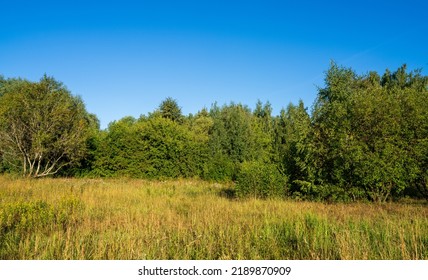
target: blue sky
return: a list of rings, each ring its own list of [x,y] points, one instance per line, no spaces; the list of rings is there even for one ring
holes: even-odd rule
[[[360,75],[372,70],[383,73],[385,69],[395,70],[405,62],[409,69],[421,68],[426,76],[428,67],[428,3],[424,1],[318,1],[195,1],[25,1],[15,0],[1,2],[0,31],[0,74],[6,77],[20,77],[36,81],[45,73],[64,83],[72,93],[82,97],[89,111],[97,115],[104,129],[110,122],[126,116],[139,116],[155,110],[163,99],[170,96],[177,100],[184,114],[193,113],[217,101],[220,105],[234,101],[254,107],[258,99],[272,102],[275,115],[290,102],[296,103],[301,98],[309,109],[317,95],[317,86],[323,86],[324,73],[332,60],[343,66],[351,67]]]

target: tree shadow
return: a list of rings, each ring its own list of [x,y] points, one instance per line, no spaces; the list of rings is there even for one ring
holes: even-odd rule
[[[230,187],[223,187],[219,192],[219,196],[225,198],[229,199],[230,200],[236,200],[237,198],[236,190]]]

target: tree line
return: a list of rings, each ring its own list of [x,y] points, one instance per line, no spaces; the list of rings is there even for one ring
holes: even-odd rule
[[[375,72],[359,75],[353,70],[332,63],[325,75],[325,86],[319,90],[310,113],[301,100],[298,104],[290,104],[277,115],[273,116],[271,103],[258,102],[253,110],[242,104],[232,103],[220,106],[215,103],[209,109],[203,108],[195,114],[183,115],[177,101],[172,98],[165,99],[156,110],[139,118],[125,117],[109,124],[107,129],[101,130],[96,116],[87,112],[81,98],[72,95],[63,84],[46,75],[38,82],[0,77],[0,173],[19,173],[26,177],[61,176],[117,177],[121,176],[153,179],[198,177],[206,180],[235,182],[236,196],[269,197],[292,197],[298,199],[333,201],[367,200],[380,202],[405,196],[428,199],[428,78],[418,70],[407,71],[405,64],[394,72],[386,71],[381,75]]]

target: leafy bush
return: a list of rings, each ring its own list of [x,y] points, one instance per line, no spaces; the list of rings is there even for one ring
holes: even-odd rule
[[[257,161],[246,161],[241,164],[237,177],[237,183],[236,185],[237,195],[241,197],[258,197],[262,198],[273,197],[284,197],[288,191],[287,184],[288,178],[279,172],[276,165]]]
[[[217,154],[207,161],[203,167],[203,178],[207,180],[222,181],[231,181],[236,173],[236,167],[234,163],[229,159],[225,155]]]
[[[359,188],[352,187],[348,189],[345,189],[339,186],[334,185],[330,184],[322,184],[318,185],[311,182],[304,181],[300,180],[295,180],[293,185],[297,186],[297,190],[293,192],[292,197],[298,200],[304,199],[305,200],[319,201],[338,202],[347,202],[360,200],[364,199],[366,195],[365,191]]]

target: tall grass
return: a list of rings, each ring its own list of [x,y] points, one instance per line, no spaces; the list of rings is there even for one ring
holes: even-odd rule
[[[30,180],[0,177],[0,259],[428,259],[428,206],[421,204],[329,204],[276,200],[232,199],[227,196],[230,187],[196,180],[152,181],[124,179],[110,180],[70,179],[52,179]]]

